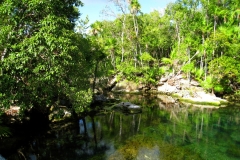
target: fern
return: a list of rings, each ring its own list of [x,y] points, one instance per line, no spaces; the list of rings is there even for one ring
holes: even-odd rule
[[[209,90],[207,89],[212,89],[213,87],[213,78],[211,76],[207,76],[206,80],[204,81],[202,81],[201,85],[203,88]]]
[[[173,60],[172,60],[169,58],[162,57],[164,58],[161,59],[162,63],[167,64],[173,64]]]

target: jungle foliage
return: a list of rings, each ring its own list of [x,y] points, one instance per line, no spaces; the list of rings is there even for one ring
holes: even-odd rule
[[[118,73],[127,79],[145,83],[156,83],[161,75],[168,73],[172,73],[175,75],[179,73],[184,73],[188,79],[197,79],[206,90],[221,93],[233,93],[239,88],[240,76],[239,70],[240,34],[240,13],[238,0],[215,0],[211,1],[207,0],[178,0],[174,3],[170,3],[166,8],[164,14],[161,13],[156,10],[150,13],[145,14],[141,12],[141,5],[136,1],[127,2],[123,0],[111,0],[120,12],[116,12],[115,20],[109,21],[95,22],[92,26],[92,34],[106,55],[107,59],[111,64],[112,73]]]
[[[232,93],[239,89],[240,75],[239,55],[240,49],[240,19],[239,0],[178,0],[174,3],[170,3],[166,8],[164,14],[157,11],[146,13],[141,13],[141,4],[136,0],[127,1],[121,0],[111,0],[120,12],[116,12],[116,16],[114,20],[95,21],[88,33],[86,31],[88,19],[79,21],[82,2],[78,0],[55,1],[41,0],[9,0],[0,2],[0,50],[1,54],[0,71],[0,109],[7,108],[11,105],[21,106],[21,112],[34,106],[40,110],[44,110],[60,103],[62,99],[69,100],[75,111],[79,113],[87,109],[92,99],[92,94],[97,78],[107,77],[113,74],[118,74],[122,78],[148,84],[156,84],[163,74],[171,73],[175,75],[181,72],[188,77],[199,81],[206,90],[222,93]]]
[[[6,1],[0,1],[0,50],[1,54],[0,71],[0,109],[8,108],[11,105],[21,106],[21,111],[25,111],[33,106],[45,113],[47,106],[51,106],[59,103],[61,99],[70,100],[76,111],[83,111],[86,104],[91,101],[91,93],[87,75],[89,74],[90,58],[87,62],[87,55],[90,51],[90,42],[81,34],[73,32],[80,15],[78,8],[83,5],[81,1],[77,0],[69,0],[65,1],[57,0],[52,1],[44,0],[33,0],[29,1],[23,0],[10,0]]]

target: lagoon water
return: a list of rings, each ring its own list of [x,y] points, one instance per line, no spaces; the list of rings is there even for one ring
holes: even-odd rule
[[[131,95],[117,95],[117,97],[123,101],[128,101],[143,107],[142,113],[136,114],[125,114],[120,112],[104,110],[100,113],[93,114],[77,121],[60,122],[51,124],[47,130],[35,132],[31,136],[29,134],[18,136],[18,139],[23,139],[20,145],[16,145],[10,150],[0,150],[0,154],[7,159],[56,160],[105,160],[117,160],[132,159],[143,160],[148,159],[155,160],[159,159],[174,160],[200,159],[217,160],[235,160],[240,159],[240,107],[234,106],[229,106],[222,108],[207,108],[195,107],[191,105],[178,103],[172,104],[165,104],[155,96]]]

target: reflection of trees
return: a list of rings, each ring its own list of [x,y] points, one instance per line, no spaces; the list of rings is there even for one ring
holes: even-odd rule
[[[155,98],[151,99],[149,96],[147,100],[136,96],[134,98],[128,97],[128,99],[138,99],[138,105],[143,106],[143,113],[141,114],[126,115],[119,112],[109,112],[102,116],[95,116],[95,123],[101,124],[101,131],[103,139],[108,139],[115,142],[115,146],[117,149],[119,145],[128,138],[136,134],[140,134],[146,136],[154,136],[154,139],[160,139],[167,143],[173,144],[179,146],[183,146],[195,152],[204,153],[206,154],[202,156],[206,159],[208,154],[215,152],[220,152],[220,150],[227,150],[227,148],[230,144],[223,145],[219,145],[220,147],[211,148],[207,147],[209,143],[213,144],[218,143],[227,143],[222,140],[218,140],[222,137],[231,136],[235,140],[240,140],[238,132],[240,131],[239,127],[236,129],[237,124],[239,124],[239,108],[234,110],[234,111],[227,108],[213,109],[215,108],[206,108],[194,107],[190,105],[178,103],[168,104],[166,105],[160,102]],[[96,129],[97,141],[101,141],[102,140],[97,138],[100,131]],[[235,141],[231,141],[231,145],[236,147],[236,144],[232,144]],[[232,134],[227,133],[230,129]],[[143,99],[142,104],[139,99]],[[226,148],[219,148],[224,147]]]
[[[120,125],[119,133],[120,138],[122,134],[122,124],[123,126],[122,121],[122,115],[120,115],[120,120],[119,124],[120,122],[119,127]]]
[[[138,123],[137,132],[139,132],[141,121],[141,114],[139,114],[139,118]]]
[[[79,133],[82,134],[87,135],[87,130],[85,118],[81,118],[79,121]]]
[[[238,113],[233,113],[232,109],[226,108],[215,109],[211,108],[201,108],[195,107],[188,105],[179,104],[175,104],[171,106],[165,106],[160,102],[159,108],[160,112],[166,112],[164,116],[168,115],[168,119],[170,125],[166,127],[159,124],[160,129],[164,128],[166,132],[162,135],[167,137],[167,141],[173,144],[184,145],[188,145],[197,150],[201,152],[206,152],[206,158],[208,154],[212,153],[212,150],[204,149],[204,146],[209,144],[222,144],[218,147],[214,148],[216,152],[229,149],[227,146],[232,145],[236,147],[236,145],[234,145],[234,141],[229,140],[231,139],[229,134],[231,133],[233,134],[240,131],[240,127],[236,128],[239,123],[239,113],[238,115],[240,109],[238,109]],[[228,141],[224,141],[224,139],[229,139]]]
[[[162,102],[155,98],[148,97],[148,99],[139,98],[135,94],[135,98],[127,97],[133,100],[138,99],[138,105],[143,106],[143,112],[140,114],[129,114],[127,115],[120,112],[110,111],[100,115],[87,116],[87,117],[81,119],[78,123],[74,122],[56,124],[52,126],[51,132],[44,137],[34,139],[29,142],[31,147],[27,148],[23,148],[20,150],[27,158],[30,154],[34,155],[38,155],[37,159],[47,159],[52,155],[61,155],[61,159],[73,159],[77,157],[80,159],[88,159],[85,157],[91,157],[99,153],[105,153],[112,148],[115,150],[129,138],[135,135],[152,138],[155,142],[160,142],[164,144],[184,147],[195,153],[196,152],[200,153],[203,157],[203,159],[208,159],[208,155],[215,153],[222,154],[225,150],[227,155],[231,153],[237,154],[239,150],[240,138],[239,132],[240,130],[240,108],[218,108],[220,109],[194,107],[186,104],[177,103],[165,105]],[[140,145],[148,142],[138,142],[137,140],[136,144]],[[144,99],[142,104],[139,99]],[[104,156],[100,159],[107,159]],[[229,148],[233,149],[232,152]]]

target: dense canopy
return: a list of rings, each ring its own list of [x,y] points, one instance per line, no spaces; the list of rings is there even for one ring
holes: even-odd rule
[[[76,112],[81,112],[87,109],[91,100],[96,80],[117,74],[119,79],[123,78],[137,82],[152,85],[156,84],[162,75],[171,73],[175,75],[183,72],[188,79],[196,79],[206,90],[222,94],[237,92],[239,88],[240,76],[239,54],[240,50],[240,19],[239,0],[178,0],[174,3],[170,3],[167,7],[164,14],[155,11],[145,14],[141,12],[141,4],[136,0],[129,1],[117,0],[112,1],[121,13],[112,21],[98,21],[91,25],[89,33],[85,32],[87,20],[83,21],[80,16],[82,2],[78,0],[56,0],[52,1],[46,0],[9,0],[0,2],[0,44],[1,60],[0,65],[1,69],[0,80],[0,108],[6,108],[12,105],[21,106],[22,111],[34,106],[41,110],[53,105],[57,105],[62,99],[69,100]],[[75,23],[79,21],[85,23]]]

